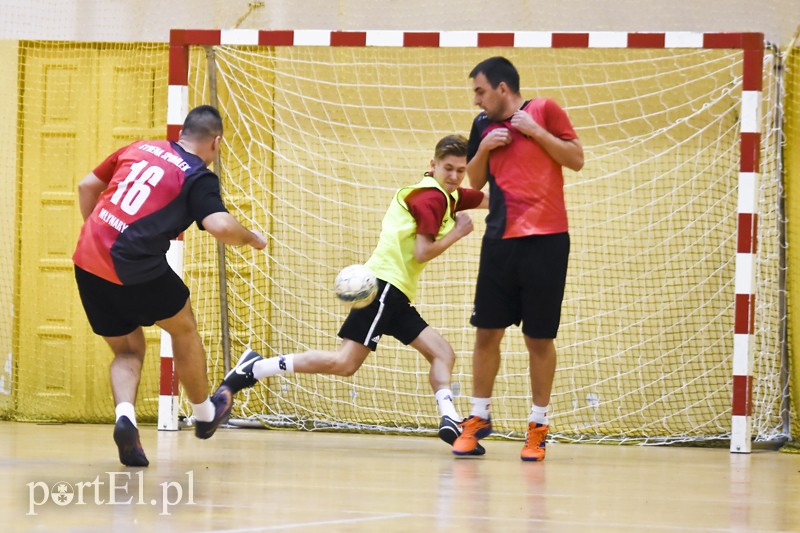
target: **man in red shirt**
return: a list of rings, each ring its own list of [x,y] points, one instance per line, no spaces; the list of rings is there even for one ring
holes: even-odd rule
[[[222,202],[218,177],[207,168],[219,152],[223,124],[218,111],[210,106],[199,106],[188,113],[178,141],[137,141],[114,152],[79,183],[79,203],[84,222],[73,258],[76,280],[84,309],[94,332],[103,337],[115,354],[109,369],[116,413],[114,437],[122,464],[129,466],[145,466],[149,464],[140,442],[134,407],[146,347],[142,326],[157,325],[171,335],[175,368],[193,409],[196,422],[195,433],[198,438],[208,439],[231,413],[232,397],[224,391],[209,398],[205,354],[191,307],[189,289],[167,263],[165,254],[171,242],[194,222],[223,243],[263,249],[267,243],[260,234],[246,229],[229,213]]]
[[[529,358],[532,400],[525,445],[521,453],[522,461],[544,461],[548,421],[547,414],[556,365],[555,339],[559,325],[569,252],[568,222],[564,199],[562,166],[578,171],[583,167],[583,148],[565,112],[550,99],[524,100],[519,91],[519,75],[513,64],[504,57],[492,57],[481,62],[469,73],[473,81],[474,103],[484,110],[474,120],[469,140],[467,170],[471,186],[479,190],[490,183],[490,204],[482,246],[474,309],[470,323],[477,328],[473,359],[473,394],[471,415],[462,425],[462,433],[453,445],[453,452],[458,455],[468,455],[478,446],[478,440],[491,434],[490,399],[500,363],[500,343],[508,326],[521,323]]]

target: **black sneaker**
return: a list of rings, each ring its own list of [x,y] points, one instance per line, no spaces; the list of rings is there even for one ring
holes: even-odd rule
[[[213,420],[209,422],[195,421],[195,433],[197,438],[204,439],[208,439],[213,435],[220,425],[226,422],[229,418],[233,404],[233,394],[226,386],[222,385],[210,398],[215,407],[215,415]]]
[[[438,435],[441,440],[452,446],[452,445],[461,433],[458,423],[453,419],[447,416],[442,416],[439,426]],[[478,443],[475,449],[467,455],[473,455],[477,456],[486,454],[484,447]]]
[[[248,348],[240,357],[236,365],[227,374],[222,381],[221,386],[225,386],[234,394],[243,389],[254,386],[259,381],[254,377],[253,370],[253,364],[264,359],[254,350]]]
[[[115,422],[114,435],[114,440],[118,448],[120,462],[125,466],[140,467],[147,467],[149,462],[144,453],[139,437],[138,429],[133,424],[127,416],[122,416]]]

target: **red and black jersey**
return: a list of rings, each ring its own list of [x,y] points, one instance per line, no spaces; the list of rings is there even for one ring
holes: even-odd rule
[[[467,159],[471,160],[477,152],[481,140],[494,128],[508,128],[513,140],[510,144],[492,150],[489,157],[488,180],[490,184],[489,212],[486,218],[486,236],[490,238],[507,238],[560,233],[568,231],[568,223],[564,199],[562,167],[539,144],[523,135],[512,126],[509,119],[502,121],[492,121],[483,112],[474,119],[468,143]],[[534,99],[525,102],[521,109],[531,115],[536,122],[556,137],[566,140],[578,138],[565,112],[554,101],[547,99]]]
[[[188,152],[176,143],[168,141],[138,141],[116,151],[98,166],[93,172],[96,177],[108,183],[91,214],[83,224],[73,259],[78,267],[106,280],[122,285],[137,284],[157,278],[170,268],[165,257],[171,241],[177,237],[195,221],[202,230],[201,221],[210,214],[227,210],[221,200],[219,179],[198,156]]]

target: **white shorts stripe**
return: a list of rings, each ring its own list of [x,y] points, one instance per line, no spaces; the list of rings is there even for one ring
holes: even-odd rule
[[[369,346],[374,331],[382,315],[385,305],[385,299],[391,286],[391,283],[386,283],[382,292],[379,299],[380,304],[379,309],[362,344]]]

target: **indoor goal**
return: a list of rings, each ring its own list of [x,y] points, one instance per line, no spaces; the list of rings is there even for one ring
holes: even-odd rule
[[[749,452],[751,441],[784,437],[787,386],[783,358],[785,328],[782,188],[779,163],[781,86],[775,52],[755,33],[624,33],[327,31],[173,30],[170,45],[168,135],[175,140],[188,108],[207,103],[218,106],[225,122],[225,143],[215,170],[221,175],[224,199],[234,215],[269,238],[266,251],[230,247],[222,252],[211,238],[192,228],[183,238],[182,265],[209,358],[210,377],[215,386],[246,346],[266,356],[338,347],[337,331],[348,311],[333,295],[333,278],[343,266],[366,261],[377,242],[382,217],[397,187],[416,182],[431,160],[435,141],[448,133],[468,134],[475,114],[468,72],[481,60],[498,54],[509,58],[520,71],[522,96],[554,98],[569,115],[585,148],[585,167],[578,173],[564,170],[572,249],[558,341],[558,363],[551,405],[551,437],[559,440],[658,443],[731,439],[731,451]],[[271,378],[237,395],[234,418],[268,426],[433,434],[439,418],[428,380],[429,363],[414,350],[386,336],[353,377],[295,374]],[[460,413],[468,415],[474,331],[469,322],[485,213],[474,211],[475,231],[427,266],[416,304],[423,317],[452,343],[457,357],[452,383]],[[530,403],[527,353],[517,327],[507,332],[491,407],[496,434],[522,438]],[[166,350],[159,427],[167,429],[188,405],[177,401]]]

